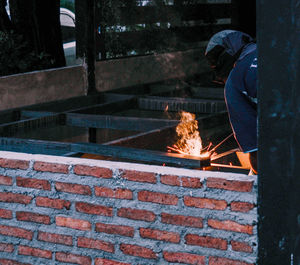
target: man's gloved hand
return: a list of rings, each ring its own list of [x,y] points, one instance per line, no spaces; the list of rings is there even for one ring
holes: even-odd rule
[[[257,151],[254,152],[251,152],[249,155],[250,165],[251,163],[251,169],[256,176],[258,172],[257,169]]]

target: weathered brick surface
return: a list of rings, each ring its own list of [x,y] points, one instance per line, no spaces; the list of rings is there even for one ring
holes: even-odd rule
[[[0,158],[0,167],[7,168],[18,169],[22,169],[24,170],[29,168],[29,161],[18,160],[10,159]]]
[[[36,163],[35,161],[33,168],[37,171],[47,172],[58,173],[62,173],[66,174],[70,171],[68,170],[69,166],[68,165],[55,163],[50,163],[37,161]]]
[[[0,264],[3,265],[34,265],[32,264],[26,263],[15,261],[17,260],[7,259],[0,259]]]
[[[251,253],[253,252],[253,248],[247,243],[245,242],[231,241],[231,245],[233,250],[235,251],[244,252]]]
[[[16,219],[19,221],[35,222],[37,223],[48,224],[46,225],[50,224],[50,217],[48,215],[44,215],[36,213],[28,212],[16,212]]]
[[[0,252],[10,252],[10,253],[14,251],[14,247],[13,244],[4,243],[0,242]]]
[[[134,228],[129,226],[119,225],[108,224],[102,223],[96,223],[95,230],[97,232],[101,232],[109,234],[115,234],[123,236],[132,237],[134,236]]]
[[[51,259],[52,257],[52,252],[48,250],[46,250],[35,248],[30,247],[22,245],[18,247],[18,254],[21,255],[33,256],[42,258]]]
[[[160,179],[161,183],[165,184],[166,185],[177,186],[181,186],[180,178],[178,176],[174,175],[162,175]]]
[[[114,245],[111,243],[100,240],[98,240],[90,238],[82,237],[78,237],[77,244],[78,247],[96,249],[101,250],[107,252],[114,253]]]
[[[40,207],[47,207],[57,209],[64,209],[64,208],[68,210],[70,209],[71,203],[68,201],[60,199],[54,199],[46,197],[37,197],[36,200],[36,205]]]
[[[0,201],[3,202],[12,203],[29,204],[31,202],[32,198],[33,197],[21,194],[14,193],[8,192],[0,192]]]
[[[12,177],[11,177],[0,175],[0,185],[4,185],[11,186],[13,182],[12,181]]]
[[[16,227],[12,226],[0,225],[0,234],[4,235],[9,236],[20,238],[29,239],[27,240],[32,240],[33,236],[33,232],[32,231],[21,228]]]
[[[57,216],[56,219],[56,225],[59,226],[68,227],[74,229],[87,231],[85,230],[91,230],[91,223],[87,221],[79,219],[73,219],[75,218]]]
[[[82,165],[75,165],[74,168],[74,173],[78,175],[82,175],[91,176],[99,178],[112,178],[112,170],[107,168],[95,167],[88,166]]]
[[[228,220],[223,221],[211,219],[209,219],[208,222],[208,226],[209,226],[216,229],[225,230],[243,233],[249,234],[253,234],[253,226],[240,224],[234,221]]]
[[[219,178],[214,178],[214,172],[156,167],[150,167],[146,165],[128,165],[118,168],[118,163],[105,161],[85,161],[86,165],[81,165],[82,160],[77,158],[54,158],[43,156],[36,163],[34,154],[26,161],[5,158],[5,167],[0,168],[0,205],[0,264],[24,264],[28,261],[31,265],[53,263],[57,264],[112,265],[168,264],[229,265],[251,265],[256,263],[257,249],[256,233],[257,229],[256,197],[257,187],[255,177],[216,172]]]
[[[227,203],[225,200],[221,200],[206,198],[202,198],[186,196],[184,198],[184,203],[186,206],[199,208],[203,208],[217,210],[225,210],[227,207]]]
[[[132,181],[141,182],[152,183],[156,183],[157,181],[156,176],[154,173],[142,172],[130,170],[125,170],[122,175],[123,178]]]
[[[197,189],[202,187],[203,185],[200,180],[201,179],[196,178],[186,177],[182,177],[181,180],[181,186],[184,187],[189,188],[193,188]]]
[[[209,260],[209,265],[255,265],[253,264],[252,264],[244,262],[238,260],[234,260],[226,258],[218,257],[210,257]]]
[[[245,192],[251,192],[253,187],[253,182],[251,181],[243,181],[229,180],[218,178],[208,178],[206,184],[208,188],[223,189],[232,191]]]
[[[63,192],[79,194],[84,195],[91,195],[92,193],[91,189],[89,186],[85,185],[76,184],[72,183],[56,182],[55,184],[55,188],[57,191],[61,191]]]
[[[12,211],[4,209],[0,209],[0,218],[7,219],[12,219]]]
[[[73,244],[73,240],[72,236],[68,235],[64,235],[60,234],[51,233],[39,231],[38,234],[38,240],[52,243],[56,244],[60,244],[72,246]]]
[[[141,237],[146,238],[163,241],[166,241],[174,243],[179,243],[180,241],[180,236],[178,233],[165,231],[152,229],[146,228],[141,228],[139,229],[140,235]]]
[[[101,197],[106,197],[120,199],[125,199],[132,200],[133,196],[133,192],[131,190],[118,188],[114,189],[113,189],[106,187],[95,187],[95,195]]]
[[[37,179],[27,178],[17,177],[16,180],[17,186],[29,188],[39,189],[46,190],[51,190],[51,186],[49,182],[50,181]]]
[[[138,199],[141,201],[145,202],[149,202],[161,204],[172,205],[177,205],[178,201],[178,197],[176,195],[172,194],[168,194],[156,192],[154,192],[143,190],[145,191],[140,191],[138,194]]]
[[[227,240],[222,239],[220,238],[216,238],[208,236],[201,236],[193,234],[188,234],[185,236],[186,244],[191,245],[197,245],[203,247],[210,248],[214,248],[224,250],[228,249],[227,248]]]
[[[87,256],[83,256],[75,254],[62,252],[56,252],[55,254],[55,258],[57,261],[69,263],[73,263],[81,265],[90,265],[91,263],[91,258]]]
[[[243,202],[232,202],[230,205],[231,210],[233,211],[244,212],[248,212],[254,208],[254,204],[253,203]]]
[[[162,175],[161,178],[161,183],[168,185],[175,186],[179,186],[189,188],[201,188],[203,185],[200,180],[201,179],[196,178],[186,177],[180,177],[173,175]]]
[[[206,257],[205,256],[187,253],[179,252],[172,252],[164,251],[163,254],[164,259],[168,262],[179,263],[189,264],[196,265],[205,265],[206,259]]]
[[[76,211],[84,213],[91,214],[107,216],[112,216],[113,214],[113,209],[114,208],[105,206],[92,204],[88,203],[78,202],[76,204]]]
[[[141,220],[149,222],[153,222],[156,218],[156,216],[153,212],[145,210],[134,209],[130,208],[122,208],[118,210],[117,215],[120,217],[137,220]]]
[[[162,213],[161,216],[161,222],[164,223],[182,226],[192,227],[203,228],[203,218],[197,217],[188,216],[178,215],[174,215],[166,213]]]
[[[95,265],[132,265],[129,263],[125,263],[112,260],[105,259],[101,258],[96,258],[95,261]]]
[[[157,257],[157,255],[152,249],[136,245],[126,244],[122,243],[120,246],[120,249],[124,254],[134,256],[140,257],[148,259],[156,259]]]

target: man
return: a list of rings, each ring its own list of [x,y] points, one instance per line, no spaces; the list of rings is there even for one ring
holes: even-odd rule
[[[212,69],[214,70],[216,82],[225,84],[225,99],[229,115],[230,122],[237,142],[241,150],[245,153],[249,153],[249,157],[253,172],[257,175],[257,85],[256,81],[257,69],[257,56],[256,45],[253,39],[247,34],[239,31],[229,30],[224,30],[214,35],[208,43],[205,55]]]

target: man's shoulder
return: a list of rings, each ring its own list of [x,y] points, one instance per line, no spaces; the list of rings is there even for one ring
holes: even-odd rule
[[[254,50],[236,63],[235,66],[232,71],[234,77],[237,78],[246,74],[249,70],[255,72],[256,72],[257,68],[257,62],[258,64],[257,57],[257,52],[258,51]]]
[[[255,49],[240,60],[237,62],[236,66],[238,66],[243,67],[241,66],[247,67],[249,65],[250,67],[255,60],[256,62],[256,66],[257,64],[257,50]]]

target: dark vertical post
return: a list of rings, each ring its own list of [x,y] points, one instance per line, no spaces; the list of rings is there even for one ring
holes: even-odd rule
[[[95,62],[96,58],[95,49],[95,0],[84,1],[82,0],[75,0],[76,20],[76,43],[77,49],[76,47],[77,56],[81,57],[85,60],[86,64],[87,78],[87,94],[91,94],[96,93],[95,80]]]
[[[89,128],[88,133],[89,131],[89,134],[88,139],[89,143],[97,143],[97,129],[95,128]]]
[[[96,0],[95,19],[95,27],[97,32],[96,37],[96,50],[97,58],[100,60],[106,60],[107,55],[106,54],[106,48],[105,44],[106,34],[106,25],[107,21],[105,21],[107,17],[104,17],[104,13],[107,9],[107,3],[104,2],[104,0]]]
[[[274,1],[258,1],[257,6],[258,67],[259,131],[259,152],[258,157],[259,165],[258,188],[259,193],[258,200],[258,236],[259,240],[258,251],[258,265],[265,265],[300,265],[300,243],[300,159],[300,54],[300,6],[298,0]]]

